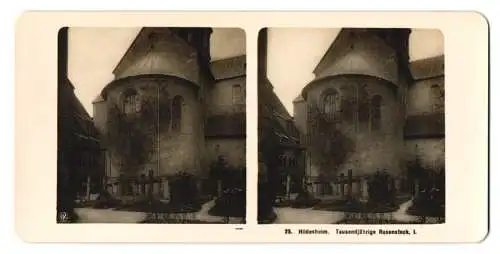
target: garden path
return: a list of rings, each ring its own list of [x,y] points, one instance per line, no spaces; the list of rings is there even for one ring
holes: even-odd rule
[[[83,208],[76,208],[75,211],[80,219],[80,223],[138,223],[146,218],[146,213],[142,212],[119,211],[112,209],[105,209]],[[224,219],[222,217],[209,215],[208,212],[215,204],[214,200],[211,200],[202,205],[202,207],[200,211],[194,214],[195,219],[208,222],[220,222]],[[229,217],[229,223],[236,224],[241,224],[241,218]]]
[[[330,224],[338,222],[344,218],[344,213],[342,212],[315,210],[311,208],[300,208],[280,207],[274,208],[277,215],[277,220],[273,223],[286,224]],[[408,207],[411,207],[413,201],[409,199],[409,201],[402,203],[397,211],[390,213],[395,220],[407,222],[412,221],[418,221],[420,217],[407,214]],[[427,223],[434,223],[439,220],[436,218],[430,218],[426,218]]]

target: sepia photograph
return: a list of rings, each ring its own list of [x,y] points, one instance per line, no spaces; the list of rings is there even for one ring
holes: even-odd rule
[[[258,46],[258,133],[259,137],[258,224],[438,224],[445,222],[445,95],[444,38],[439,29],[383,28],[265,28],[260,31]]]
[[[24,242],[123,243],[468,243],[483,241],[489,232],[489,166],[488,162],[489,72],[489,24],[478,12],[351,12],[143,11],[35,12],[24,13],[17,22],[15,46],[15,231]]]
[[[122,27],[118,28],[66,27],[59,30],[58,47],[57,153],[57,223],[160,223],[183,224],[244,224],[246,215],[246,50],[244,30],[237,28],[181,27]]]

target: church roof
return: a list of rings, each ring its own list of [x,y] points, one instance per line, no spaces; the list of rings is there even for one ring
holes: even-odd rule
[[[141,28],[140,30],[120,60],[115,67],[112,72],[113,74],[115,73],[121,68],[125,65],[131,60],[133,52],[138,45],[141,41],[142,38],[146,36],[146,34],[149,30],[146,28]]]
[[[112,73],[115,75],[128,67],[136,61],[138,57],[144,55],[152,42],[155,41],[155,38],[162,38],[165,36],[170,36],[170,34],[178,34],[179,28],[169,27],[144,27],[140,29],[137,35],[128,48],[114,69]],[[211,28],[203,28],[183,27],[182,30],[192,29],[190,30],[199,29],[209,29],[211,32]]]
[[[294,131],[289,128],[297,128],[293,123],[293,119],[289,112],[288,112],[279,98],[270,86],[264,86],[259,91],[259,124],[262,128],[261,132],[265,132],[271,135],[265,137],[273,137],[278,139],[282,145],[288,145],[297,146],[300,138],[294,134],[299,132],[298,131]]]
[[[246,75],[246,55],[237,56],[224,59],[218,60],[212,62],[210,67],[213,75],[216,80],[220,80],[225,79],[238,77]]]
[[[93,126],[93,122],[91,117],[84,107],[81,102],[72,90],[65,89],[61,92],[65,93],[61,96],[65,99],[64,100],[59,101],[59,116],[65,131],[70,132],[72,137],[77,136],[78,138],[89,139],[97,140],[97,133]],[[68,87],[73,87],[72,82],[67,78],[63,84]]]
[[[410,70],[414,80],[418,80],[436,77],[444,75],[444,55],[441,55],[433,57],[427,58],[414,61],[410,63]]]

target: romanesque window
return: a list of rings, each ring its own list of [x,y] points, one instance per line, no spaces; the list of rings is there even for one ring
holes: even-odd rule
[[[370,120],[371,130],[380,130],[381,126],[381,103],[382,99],[380,95],[375,95],[371,100],[371,105]]]
[[[133,90],[129,90],[125,92],[123,102],[123,109],[125,114],[129,114],[138,113],[141,109],[141,102],[139,94],[135,91]]]
[[[181,127],[182,113],[182,107],[183,99],[182,97],[177,95],[173,98],[172,107],[172,131],[180,131]]]
[[[327,93],[324,96],[322,100],[321,107],[323,113],[327,119],[331,120],[335,119],[335,115],[339,108],[339,95],[337,91],[333,90],[332,90]]]
[[[242,86],[238,84],[232,86],[232,97],[233,103],[234,105],[243,104],[244,102],[242,88]]]

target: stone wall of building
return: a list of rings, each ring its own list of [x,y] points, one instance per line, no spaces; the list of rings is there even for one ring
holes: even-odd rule
[[[378,169],[386,169],[389,173],[396,174],[400,173],[403,155],[403,137],[402,132],[404,120],[400,111],[399,100],[393,83],[373,77],[361,76],[340,76],[321,80],[310,87],[307,93],[307,100],[310,116],[308,122],[310,148],[308,153],[311,157],[309,163],[309,170],[312,176],[323,175],[337,175],[341,173],[347,174],[348,169],[352,169],[355,176],[372,173]],[[322,111],[324,96],[333,92],[339,95],[335,101],[336,108],[334,118],[328,117]],[[380,111],[380,123],[377,128],[371,120],[370,102],[376,96],[380,96],[381,100]]]
[[[410,85],[408,89],[407,98],[407,115],[411,116],[416,115],[436,113],[444,113],[444,76],[440,76],[434,78],[419,80]]]
[[[106,101],[108,112],[108,130],[111,131],[120,127],[112,121],[116,120],[110,110],[116,110],[116,105],[122,114],[124,110],[124,101],[127,93],[136,92],[141,104],[139,111],[130,115],[132,122],[137,125],[140,130],[150,134],[142,141],[148,143],[144,146],[149,150],[149,156],[135,169],[131,169],[135,175],[145,174],[152,169],[155,175],[169,175],[179,171],[198,173],[205,171],[207,167],[203,156],[204,152],[203,112],[197,93],[197,87],[188,81],[172,77],[162,76],[140,76],[116,81],[107,88]],[[120,164],[124,162],[129,154],[125,154],[116,148],[118,139],[111,140],[108,138],[108,148],[110,152],[110,160],[113,170],[110,176],[115,177],[119,175],[122,170]],[[173,104],[176,96],[181,96],[181,113],[179,130],[174,128]],[[142,114],[150,114],[141,120]],[[137,153],[130,157],[138,157]]]
[[[231,168],[237,169],[241,169],[246,168],[246,142],[245,138],[208,138],[206,141],[206,155],[208,160],[212,162],[216,162],[218,160],[219,156],[223,156],[225,160]]]
[[[418,160],[421,165],[424,169],[439,170],[445,168],[445,121],[444,76],[439,76],[415,81],[408,89],[407,104],[407,119],[405,131],[405,146],[406,154],[405,159],[407,164],[411,164]]]
[[[246,112],[246,76],[241,76],[235,78],[220,80],[215,83],[209,92],[207,115],[220,115],[237,113]]]
[[[445,138],[438,138],[434,139],[430,138],[425,139],[405,140],[405,148],[406,154],[405,158],[407,163],[414,163],[418,159],[420,166],[424,169],[437,171],[445,168]]]

